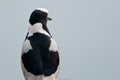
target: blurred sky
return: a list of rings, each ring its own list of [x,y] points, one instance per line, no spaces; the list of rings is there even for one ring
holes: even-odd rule
[[[35,8],[42,7],[47,8],[49,11],[49,15],[53,20],[49,22],[48,23],[48,27],[54,38],[59,46],[60,50],[61,61],[60,80],[120,80],[120,0],[1,0],[0,3],[0,79],[3,80],[24,80],[21,69],[20,61],[22,44],[26,35],[28,28],[29,25],[28,20],[31,13]]]

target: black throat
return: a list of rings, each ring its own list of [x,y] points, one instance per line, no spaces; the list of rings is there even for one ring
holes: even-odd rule
[[[49,31],[46,24],[43,24],[43,29],[47,32],[48,32],[51,37],[52,37],[52,36]]]

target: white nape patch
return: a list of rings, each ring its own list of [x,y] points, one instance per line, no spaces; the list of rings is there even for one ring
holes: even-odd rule
[[[44,34],[50,37],[49,33],[46,32],[43,28],[42,24],[41,23],[37,23],[32,26],[33,25],[31,25],[28,30],[29,32],[28,37],[32,36],[33,34],[37,32],[40,33]]]
[[[28,37],[32,36],[33,34],[34,33],[30,34],[32,33],[28,33]]]
[[[27,39],[26,39],[23,44],[22,49],[22,53],[27,53],[31,48],[32,50],[32,47],[29,40]]]
[[[58,51],[58,48],[56,43],[54,39],[50,38],[52,39],[50,39],[51,41],[49,49],[51,51]]]
[[[43,12],[48,13],[48,10],[44,8],[38,8],[35,10],[39,10]]]

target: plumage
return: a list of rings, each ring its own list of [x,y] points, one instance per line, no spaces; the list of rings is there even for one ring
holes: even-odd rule
[[[21,61],[22,69],[25,79],[26,80],[58,80],[59,66],[60,68],[59,54],[57,45],[55,41],[52,37],[47,27],[48,13],[48,11],[46,9],[42,8],[38,8],[34,10],[31,15],[29,20],[30,24],[30,27],[29,27],[27,35],[23,43],[22,50]]]

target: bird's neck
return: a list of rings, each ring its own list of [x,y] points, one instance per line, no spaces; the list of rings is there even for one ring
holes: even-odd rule
[[[45,26],[40,23],[36,23],[36,24],[30,26],[28,30],[30,34],[39,33],[45,34],[46,35],[50,37],[51,37],[51,36],[48,29],[47,30],[47,26],[46,28],[42,27]]]
[[[48,32],[48,34],[52,37],[50,33],[48,28],[46,27],[48,26],[43,24],[43,29]]]

